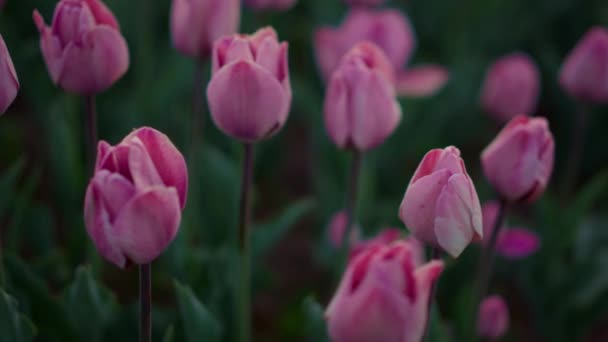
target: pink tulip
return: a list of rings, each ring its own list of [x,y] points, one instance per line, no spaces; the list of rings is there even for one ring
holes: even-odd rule
[[[392,77],[392,67],[381,50],[371,43],[363,42],[355,46],[343,59],[340,65],[333,74],[328,87],[324,107],[325,123],[327,131],[330,137],[337,146],[343,149],[351,148],[360,151],[366,151],[379,145],[395,130],[401,118],[400,104],[396,101]]]
[[[512,201],[532,202],[539,198],[545,190],[552,172],[554,159],[554,142],[553,137],[549,129],[547,120],[543,118],[531,118],[521,115],[512,119],[503,129],[489,146],[485,148],[481,155],[481,162],[486,177],[503,198]]]
[[[383,3],[386,0],[345,0],[346,3],[352,6],[377,6]]]
[[[500,296],[494,295],[484,299],[480,305],[477,327],[479,336],[491,339],[497,339],[503,336],[508,331],[510,319],[508,307],[504,300]]]
[[[336,28],[320,28],[315,33],[314,39],[315,51],[320,70],[324,79],[329,80],[332,73],[338,66],[343,56],[355,45],[363,41],[369,41],[381,48],[393,65],[394,79],[398,94],[406,96],[429,96],[438,91],[447,81],[449,76],[447,70],[440,66],[427,64],[423,66],[405,68],[416,46],[416,41],[412,27],[407,17],[397,10],[372,10],[359,7],[351,10],[340,27]]]
[[[512,228],[503,226],[497,238],[496,247],[496,252],[503,257],[510,259],[520,259],[525,258],[535,253],[540,247],[540,238],[534,232],[524,228]],[[498,213],[498,203],[493,201],[484,204],[482,208],[483,220],[483,244],[485,245],[489,243]]]
[[[196,59],[200,59],[207,58],[210,53],[215,40],[225,35],[237,33],[240,19],[240,0],[173,0],[171,12],[171,30],[174,46],[183,54]]]
[[[560,84],[565,91],[571,96],[580,100],[593,103],[608,103],[608,31],[602,27],[594,27],[588,31],[582,39],[573,50],[566,58],[560,72],[559,79]]]
[[[237,35],[222,38],[215,42],[212,57],[212,78],[208,86],[207,93],[211,116],[218,128],[231,137],[246,142],[253,142],[270,137],[281,129],[288,117],[292,97],[287,56],[288,46],[287,42],[279,43],[276,32],[271,28],[263,28],[251,36]]]
[[[332,216],[329,225],[329,237],[333,247],[337,249],[341,248],[346,231],[346,227],[348,223],[348,219],[346,211],[340,211]],[[351,229],[349,241],[349,245],[353,245],[359,242],[360,238],[360,228],[358,225],[354,224]]]
[[[481,92],[481,105],[486,112],[502,123],[506,123],[515,116],[519,114],[525,114],[530,115],[534,113],[539,94],[540,82],[540,77],[538,69],[532,59],[525,54],[521,53],[513,53],[502,58],[495,62],[488,70]]]
[[[465,168],[464,162],[460,157],[460,151],[455,147],[451,146],[444,149],[434,149],[426,154],[414,174],[408,186],[399,210],[399,217],[416,238],[432,246],[441,248],[454,257],[458,256],[473,239],[478,239],[483,236],[481,208],[475,187]]]
[[[125,74],[129,65],[129,55],[126,43],[119,30],[118,22],[108,8],[99,0],[61,0],[56,7],[51,27],[45,26],[44,20],[36,9],[33,14],[33,18],[41,36],[40,43],[42,51],[50,76],[55,84],[70,92],[86,95],[91,95],[102,91],[108,88]]]
[[[245,0],[246,5],[257,10],[286,10],[292,7],[296,4],[297,0]]]
[[[419,342],[423,336],[427,317],[428,301],[432,286],[442,272],[443,266],[442,261],[432,261],[423,265],[416,260],[414,247],[408,241],[398,241],[389,245],[377,246],[368,249],[350,261],[338,288],[326,311],[329,334],[333,342]]]
[[[184,158],[171,142],[167,136],[151,128],[144,127],[134,131],[115,147],[104,141],[99,142],[95,171],[87,189],[84,208],[85,224],[89,235],[101,255],[119,267],[124,268],[132,263],[139,264],[149,263],[160,255],[177,234],[181,217],[181,211],[185,206],[188,179],[186,166]]]
[[[14,66],[5,43],[1,35],[0,36],[0,114],[4,113],[15,99],[20,86]]]
[[[357,241],[352,247],[349,254],[349,260],[351,260],[369,248],[373,248],[377,246],[382,246],[387,245],[393,242],[403,239],[403,235],[401,231],[397,228],[385,228],[379,232],[376,236],[370,239]],[[423,246],[416,240],[412,238],[406,239],[411,243],[413,248],[420,252],[420,256],[423,256]],[[415,253],[416,258],[419,253]]]

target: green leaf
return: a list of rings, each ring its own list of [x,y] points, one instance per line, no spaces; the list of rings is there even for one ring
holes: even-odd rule
[[[304,300],[303,305],[304,316],[306,319],[305,325],[306,323],[308,333],[307,340],[317,342],[330,342],[329,338],[327,334],[327,329],[326,322],[324,316],[324,310],[322,306],[318,303],[316,299],[311,296],[309,296]]]
[[[17,301],[1,289],[0,290],[0,342],[21,342],[32,341],[36,333],[36,329],[30,320],[18,311]]]
[[[101,341],[104,328],[110,320],[114,310],[115,302],[113,295],[110,291],[100,286],[95,280],[89,267],[79,267],[76,271],[74,280],[67,290],[64,296],[64,302],[69,311],[70,316],[76,327],[81,340],[96,341]]]
[[[202,341],[211,342],[220,341],[221,335],[221,328],[220,324],[216,319],[198,299],[189,287],[182,285],[176,281],[175,286],[176,293],[179,310],[185,333],[186,338],[188,342],[195,342]]]
[[[170,325],[167,329],[165,333],[163,338],[163,342],[174,342],[174,326],[172,325]]]
[[[253,255],[255,259],[267,252],[282,238],[286,235],[291,228],[296,224],[299,219],[311,210],[314,206],[314,201],[306,199],[294,203],[275,219],[267,223],[254,226],[252,240]]]

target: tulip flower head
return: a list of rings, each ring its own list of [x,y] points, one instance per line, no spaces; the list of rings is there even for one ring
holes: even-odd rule
[[[460,151],[455,147],[451,146],[444,149],[434,149],[426,154],[414,174],[409,184],[399,209],[399,217],[416,238],[427,244],[444,250],[454,257],[458,256],[472,240],[483,238],[483,232],[481,208],[476,190],[472,181],[466,171],[464,162],[460,157]]]
[[[171,30],[173,43],[177,50],[186,55],[196,59],[202,59],[208,57],[211,51],[214,41],[223,36],[236,33],[238,30],[240,18],[240,0],[173,0],[171,11]]]
[[[54,83],[67,91],[83,95],[92,95],[108,88],[122,77],[128,69],[129,63],[129,55],[126,42],[120,32],[118,22],[108,8],[99,0],[61,0],[56,6],[51,27],[45,26],[44,20],[36,9],[33,14],[34,21],[40,33],[40,42],[42,53],[50,75]]]
[[[477,328],[479,336],[486,338],[495,339],[501,338],[508,330],[510,321],[508,306],[501,296],[493,295],[484,299],[480,305],[479,311],[479,315],[477,323]]]
[[[481,163],[485,176],[504,199],[513,202],[533,202],[541,196],[547,185],[553,169],[554,155],[554,140],[549,128],[547,120],[543,118],[531,118],[521,115],[512,119],[502,130],[490,145],[485,148],[481,155]]]
[[[257,10],[274,10],[281,11],[288,10],[296,4],[297,0],[245,0],[245,5]]]
[[[251,36],[237,35],[223,37],[215,42],[212,57],[212,77],[207,89],[207,94],[211,116],[216,126],[226,134],[238,140],[250,143],[271,137],[281,129],[288,117],[292,97],[287,56],[288,46],[286,42],[279,43],[276,32],[271,28],[263,28]]]
[[[20,86],[14,66],[6,45],[1,35],[0,36],[0,114],[5,112],[14,100],[18,92]]]
[[[428,302],[432,286],[442,272],[444,262],[436,260],[423,264],[416,254],[420,252],[407,241],[398,241],[387,245],[375,246],[367,249],[350,261],[338,288],[325,313],[329,332],[333,342],[419,342],[423,336],[427,318]]]
[[[481,93],[481,103],[484,110],[500,122],[505,123],[518,114],[524,114],[531,115],[534,113],[539,94],[540,82],[540,77],[538,69],[531,58],[525,54],[521,53],[513,53],[498,60],[488,69]]]
[[[352,149],[360,151],[365,151],[380,145],[396,128],[401,119],[401,108],[397,101],[392,79],[392,67],[382,51],[372,43],[364,42],[355,46],[343,59],[340,65],[333,74],[328,87],[324,107],[325,124],[329,136],[337,146],[343,149]]]
[[[602,27],[594,27],[588,31],[572,51],[566,58],[562,66],[559,77],[559,82],[562,88],[572,97],[590,103],[608,103],[608,30]]]
[[[181,218],[181,212],[185,206],[188,179],[185,161],[182,155],[165,135],[151,128],[144,127],[134,131],[116,146],[110,146],[105,140],[99,143],[94,175],[87,188],[84,207],[84,215],[87,232],[101,255],[106,259],[119,267],[124,268],[131,264],[146,264],[157,258],[176,236]]]

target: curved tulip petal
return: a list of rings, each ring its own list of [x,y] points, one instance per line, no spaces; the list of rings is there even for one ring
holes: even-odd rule
[[[14,66],[5,43],[1,35],[0,36],[0,114],[5,112],[16,97],[20,86]]]
[[[449,81],[449,74],[448,70],[440,66],[434,65],[427,65],[407,69],[399,72],[396,78],[396,86],[397,92],[400,96],[421,97],[431,96],[438,92]]]
[[[89,7],[95,18],[97,23],[102,25],[106,25],[116,30],[120,29],[118,22],[113,14],[106,5],[102,2],[98,0],[85,0]]]

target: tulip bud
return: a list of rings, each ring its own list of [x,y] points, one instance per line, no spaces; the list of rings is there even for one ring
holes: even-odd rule
[[[4,113],[15,99],[20,86],[14,66],[5,43],[1,35],[0,36],[0,114]]]
[[[503,198],[513,202],[533,202],[542,195],[548,183],[553,168],[554,156],[554,142],[553,137],[549,129],[547,120],[543,118],[531,118],[521,115],[512,119],[502,130],[490,145],[485,148],[481,155],[482,168],[486,177]]]
[[[132,263],[139,264],[148,263],[157,258],[176,236],[181,218],[181,211],[185,206],[188,179],[185,161],[182,155],[165,135],[151,128],[144,127],[134,131],[116,146],[111,146],[103,140],[99,144],[94,176],[87,187],[84,208],[84,215],[87,232],[101,255],[122,269]]]
[[[210,54],[212,46],[215,40],[225,35],[237,33],[240,19],[240,0],[173,0],[171,11],[171,30],[173,43],[177,50],[186,55],[198,59],[206,58]]]
[[[383,3],[385,1],[383,0],[345,0],[345,3],[352,6],[377,6]]]
[[[479,336],[492,339],[497,339],[503,336],[507,331],[509,327],[509,314],[508,307],[504,300],[500,296],[494,295],[495,296],[490,296],[484,299],[480,305],[477,326]]]
[[[367,249],[355,258],[350,261],[338,288],[326,311],[329,334],[333,342],[420,342],[423,336],[427,318],[428,302],[432,287],[442,271],[443,267],[442,261],[432,261],[423,265],[416,260],[414,247],[408,241],[398,241],[389,245],[377,246]]]
[[[207,90],[207,94],[211,116],[217,127],[226,134],[240,141],[253,142],[270,137],[281,129],[288,117],[292,97],[287,56],[288,46],[287,42],[279,43],[276,32],[271,28],[263,28],[251,36],[237,35],[221,38],[215,42],[212,57],[212,77]]]
[[[586,33],[582,39],[573,50],[566,58],[562,66],[559,77],[559,81],[561,86],[569,95],[582,101],[594,103],[608,103],[608,70],[608,31],[602,27],[594,27]]]
[[[257,10],[286,10],[292,7],[296,4],[297,0],[245,0],[246,5]]]
[[[129,55],[126,43],[119,30],[118,22],[108,8],[99,0],[61,0],[56,6],[51,27],[45,26],[44,20],[36,9],[33,14],[33,18],[41,36],[40,42],[42,53],[50,75],[55,84],[70,92],[86,95],[92,95],[108,88],[125,74],[129,65]]]
[[[540,247],[540,239],[536,233],[524,228],[511,228],[503,227],[500,231],[496,243],[496,252],[504,258],[513,259],[520,259],[528,257],[537,251]],[[483,239],[482,243],[486,246],[489,242],[494,228],[498,213],[498,203],[493,201],[484,204],[482,208],[483,220]]]
[[[414,174],[409,184],[399,209],[399,217],[416,238],[429,245],[441,248],[454,257],[458,256],[473,239],[478,239],[483,236],[481,208],[475,187],[465,168],[464,162],[460,157],[460,151],[455,147],[451,146],[444,149],[434,149],[426,154]]]
[[[481,93],[481,104],[484,110],[500,122],[505,123],[518,114],[525,114],[530,115],[534,113],[539,94],[540,82],[540,77],[538,69],[532,59],[525,54],[521,53],[513,53],[498,60],[488,69]]]
[[[370,248],[377,246],[382,246],[387,245],[395,241],[401,240],[403,236],[402,232],[397,228],[386,228],[381,231],[374,237],[370,239],[366,240],[357,241],[351,248],[349,256],[349,260],[351,260],[364,251]],[[418,247],[422,248],[419,243],[419,242],[413,239],[408,239],[412,244],[412,246],[418,248]]]
[[[365,151],[380,145],[396,128],[401,118],[401,108],[395,97],[395,92],[392,80],[392,67],[381,50],[371,43],[363,42],[355,46],[343,59],[340,65],[333,74],[328,87],[324,107],[325,123],[328,134],[335,144],[342,149],[350,148],[360,151]]]
[[[345,211],[340,211],[332,216],[329,225],[329,235],[330,241],[334,247],[338,249],[341,248],[346,231],[348,218]],[[358,243],[360,239],[360,228],[357,224],[353,224],[350,234],[349,240],[349,244],[352,245]]]

